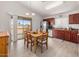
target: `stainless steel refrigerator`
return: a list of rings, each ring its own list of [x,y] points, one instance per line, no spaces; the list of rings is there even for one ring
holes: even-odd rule
[[[52,37],[52,28],[50,28],[51,26],[46,22],[48,21],[43,21],[41,25],[42,29],[42,31],[44,31],[48,32],[48,36],[51,37]]]

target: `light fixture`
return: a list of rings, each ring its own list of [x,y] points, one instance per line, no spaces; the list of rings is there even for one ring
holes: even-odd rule
[[[25,15],[31,15],[29,13],[25,13]]]
[[[25,15],[30,16],[28,15],[32,16],[30,15],[34,16],[36,14],[34,13],[29,14],[31,13],[25,13]]]
[[[64,3],[61,1],[57,1],[52,3],[51,3],[47,5],[45,9],[48,10],[58,6]]]
[[[35,14],[36,13],[32,13],[33,17]]]

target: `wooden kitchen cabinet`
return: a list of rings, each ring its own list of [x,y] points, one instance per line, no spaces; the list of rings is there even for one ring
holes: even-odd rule
[[[62,30],[58,30],[54,29],[53,32],[53,37],[61,39],[64,39],[64,31]]]
[[[66,30],[65,33],[65,40],[76,43],[78,43],[77,36],[77,32],[71,30],[70,32],[70,30]]]
[[[64,31],[62,30],[58,30],[58,35],[59,39],[63,39],[64,41]]]
[[[79,24],[79,13],[75,14],[69,15],[69,24]]]
[[[45,18],[47,19],[43,19],[43,21],[47,21],[49,26],[50,25],[52,24],[53,26],[55,23],[55,18]]]
[[[53,29],[53,34],[52,34],[54,38],[57,38],[61,39],[72,42],[77,43],[79,43],[79,37],[77,36],[78,32],[71,30],[65,30],[59,29],[61,30],[57,29]]]
[[[77,32],[73,31],[71,31],[70,34],[70,41],[73,42],[78,43],[77,36]]]
[[[53,37],[57,38],[58,35],[57,34],[58,31],[54,29],[53,29],[52,33]]]
[[[8,33],[4,32],[3,32],[1,33],[0,34],[0,57],[4,57],[8,56],[8,40],[9,36]]]
[[[77,40],[79,44],[79,34],[77,34]]]
[[[69,15],[69,24],[73,24],[74,22],[73,17],[74,19],[73,15]]]
[[[69,30],[66,30],[64,31],[65,35],[64,33],[64,38],[66,41],[70,41],[70,35],[71,35]]]

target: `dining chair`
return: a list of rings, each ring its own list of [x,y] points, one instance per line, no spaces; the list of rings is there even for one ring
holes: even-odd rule
[[[31,33],[27,33],[27,48],[28,48],[30,44],[31,50],[32,52],[32,48],[34,44],[34,40],[31,35]]]
[[[41,54],[43,51],[43,45],[46,45],[47,50],[48,48],[48,32],[47,34],[46,32],[42,34],[37,41],[38,45],[42,46],[41,47]]]
[[[24,31],[24,46],[27,40],[27,31]]]

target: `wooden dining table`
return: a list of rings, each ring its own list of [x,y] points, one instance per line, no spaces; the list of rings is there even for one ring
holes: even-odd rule
[[[37,39],[41,36],[42,36],[43,33],[41,32],[37,32],[39,33],[31,33],[31,35],[34,39],[34,50],[36,54],[36,49],[37,45],[36,42],[37,44]]]

